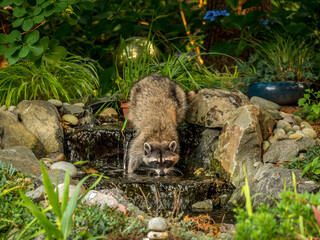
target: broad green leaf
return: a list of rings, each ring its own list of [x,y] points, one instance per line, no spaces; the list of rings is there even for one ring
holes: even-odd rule
[[[42,14],[43,14],[44,17],[48,17],[52,15],[55,11],[54,7],[50,7],[52,6],[45,8]]]
[[[32,18],[35,24],[38,24],[44,21],[44,16],[43,15],[40,15],[36,16]]]
[[[5,7],[11,5],[13,1],[11,0],[3,0],[1,1],[0,2],[0,7]]]
[[[48,47],[49,42],[49,38],[47,36],[40,39],[39,47],[40,45],[44,50],[45,51]]]
[[[37,0],[37,3],[40,4],[41,4],[45,1],[47,0]],[[48,0],[48,2],[49,2],[49,1]]]
[[[13,26],[14,28],[18,27],[23,23],[24,19],[25,18],[21,18],[17,19],[17,20],[13,22]]]
[[[7,43],[7,35],[5,34],[0,34],[0,44],[3,44]]]
[[[58,219],[61,219],[61,211],[59,202],[59,198],[58,194],[54,191],[54,188],[52,184],[49,176],[42,161],[40,161],[42,175],[43,177],[43,182],[47,196],[49,201],[52,206],[52,208]]]
[[[18,6],[22,4],[24,1],[25,0],[13,0],[13,3]]]
[[[35,30],[27,34],[26,38],[26,42],[28,45],[32,45],[38,41],[39,39],[39,37],[40,35],[38,30]]]
[[[75,14],[70,14],[67,16],[67,20],[70,25],[76,25],[78,22],[78,16]]]
[[[43,9],[51,5],[52,4],[50,0],[45,0],[45,2],[44,0],[42,4],[41,2],[41,6]]]
[[[47,53],[49,54],[46,54],[46,58],[47,58],[53,61],[58,61],[66,57],[67,55],[67,51],[64,47],[60,46],[57,46],[52,49],[52,50]]]
[[[75,0],[67,0],[67,3],[70,5],[75,3]]]
[[[41,45],[40,47],[40,43],[39,45],[34,45],[30,46],[32,52],[34,56],[39,56],[43,53],[44,49]]]
[[[320,169],[316,169],[314,172],[314,174],[319,175],[320,173]]]
[[[8,57],[8,61],[10,65],[11,63],[11,65],[16,63],[20,58],[19,59],[19,54],[20,53],[16,52],[15,53]]]
[[[10,43],[17,41],[20,41],[21,39],[21,32],[17,30],[13,30],[10,34],[7,35],[7,41]]]
[[[22,46],[20,45],[14,45],[9,48],[8,49],[6,52],[4,52],[6,58],[10,57],[12,55],[18,51]]]
[[[22,29],[25,31],[29,31],[33,26],[34,23],[32,19],[27,19],[23,22],[22,27]]]
[[[56,12],[60,12],[64,11],[67,7],[67,2],[57,2],[54,4]]]
[[[57,237],[55,239],[61,238],[62,236],[61,231],[60,231],[52,224],[41,210],[28,198],[23,194],[21,190],[19,191],[20,195],[23,200],[25,203],[25,205],[38,220],[39,222],[43,227],[47,234],[46,234],[49,239],[53,239],[52,236],[53,236]]]
[[[42,10],[42,8],[43,7],[39,6],[35,8],[34,11],[34,15],[36,16],[40,14]]]
[[[22,58],[26,57],[28,55],[30,51],[30,47],[28,45],[24,45],[26,46],[23,46],[19,53],[19,57]]]
[[[18,18],[20,18],[24,16],[27,12],[25,8],[21,7],[15,7],[13,13],[14,16]]]

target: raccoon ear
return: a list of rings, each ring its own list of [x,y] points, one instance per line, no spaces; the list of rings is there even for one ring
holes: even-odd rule
[[[169,148],[171,152],[175,152],[175,151],[177,147],[177,142],[176,141],[172,141],[169,145]]]
[[[144,151],[145,155],[150,155],[151,153],[152,147],[151,149],[150,143],[149,145],[146,141],[144,144]]]

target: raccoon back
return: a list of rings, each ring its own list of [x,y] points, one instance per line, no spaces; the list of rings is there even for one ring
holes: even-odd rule
[[[166,128],[166,125],[171,125],[171,127],[175,127],[183,120],[186,109],[186,95],[184,91],[180,86],[180,85],[166,77],[158,75],[150,75],[140,80],[134,84],[130,92],[130,106],[128,118],[132,123],[135,128],[139,131],[150,126]]]

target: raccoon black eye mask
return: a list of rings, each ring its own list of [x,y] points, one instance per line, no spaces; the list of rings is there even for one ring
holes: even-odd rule
[[[131,89],[130,94],[129,113],[128,118],[137,132],[137,136],[131,141],[129,148],[129,158],[128,173],[134,172],[143,161],[148,166],[154,169],[161,176],[167,174],[172,167],[178,162],[180,149],[178,136],[176,128],[179,123],[183,120],[186,109],[186,95],[180,85],[166,77],[158,75],[150,75],[135,83]]]

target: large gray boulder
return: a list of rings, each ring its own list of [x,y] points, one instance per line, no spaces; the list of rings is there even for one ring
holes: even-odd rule
[[[254,163],[261,161],[261,148],[263,141],[267,136],[268,129],[272,130],[275,123],[275,121],[271,115],[267,111],[260,107],[251,105],[245,105],[247,106],[240,107],[236,109],[228,120],[220,136],[214,155],[214,159],[220,162],[224,170],[230,175],[232,184],[237,187],[240,183],[244,181],[243,164],[250,175],[255,172]]]
[[[186,115],[186,121],[192,124],[196,124],[202,126],[210,128],[222,128],[225,123],[236,109],[242,106],[249,104],[249,99],[243,94],[239,91],[235,90],[233,91],[229,91],[217,89],[202,89],[193,97],[189,105]]]
[[[26,147],[22,146],[15,146],[13,147],[9,147],[4,149],[0,151],[0,161],[3,163],[8,164],[9,162],[19,171],[30,176],[38,178],[41,174],[40,163],[39,161],[31,150]]]
[[[251,196],[256,196],[252,198],[252,203],[253,207],[258,206],[262,202],[272,205],[275,203],[274,200],[280,200],[279,194],[284,190],[284,186],[286,186],[286,189],[294,190],[292,178],[292,173],[294,173],[296,178],[296,185],[298,193],[310,192],[318,192],[320,188],[320,185],[313,182],[304,177],[302,179],[301,175],[302,171],[295,169],[288,169],[284,167],[277,167],[270,163],[267,163],[259,168],[254,175],[248,175],[250,192]],[[240,205],[244,204],[245,200],[243,196],[241,196],[242,187],[244,184],[243,182],[233,193],[229,201],[230,205],[235,202]]]
[[[18,104],[17,112],[22,122],[27,129],[36,135],[43,144],[47,153],[56,152],[63,152],[63,148],[64,136],[62,127],[59,122],[60,117],[56,108],[53,104],[47,101],[37,100],[30,101],[23,101]]]
[[[15,119],[9,112],[0,112],[0,144],[1,148],[7,148],[15,146],[24,146],[31,150],[38,158],[44,157],[46,153],[43,145],[37,137],[24,126],[24,125],[17,121]]]

